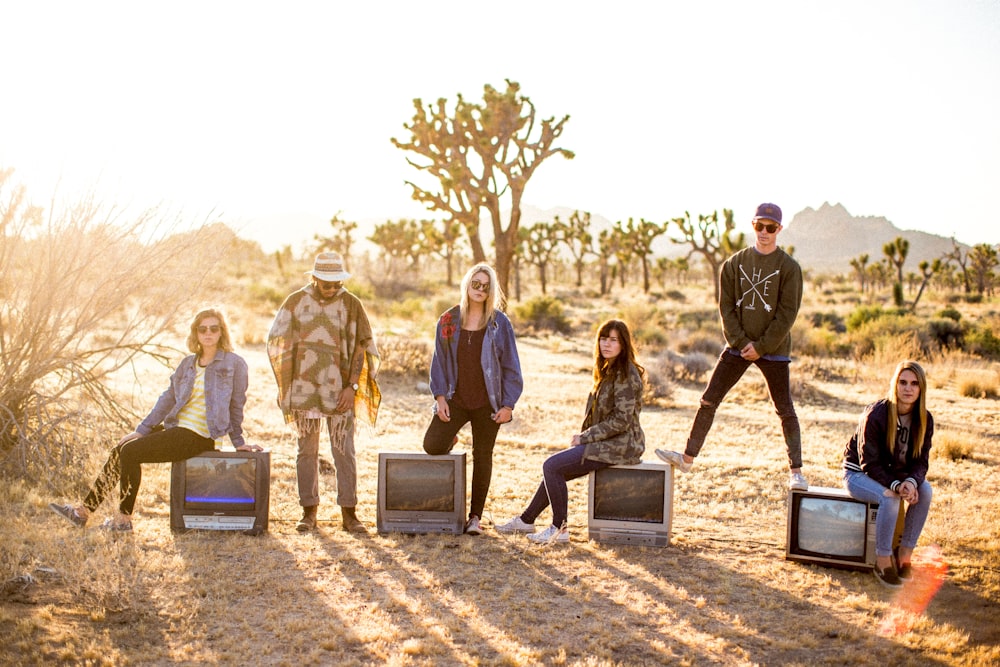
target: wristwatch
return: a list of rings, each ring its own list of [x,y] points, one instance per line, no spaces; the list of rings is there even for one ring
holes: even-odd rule
[[[358,391],[359,387],[360,386],[356,383],[355,383],[351,385],[353,390],[356,392]]]

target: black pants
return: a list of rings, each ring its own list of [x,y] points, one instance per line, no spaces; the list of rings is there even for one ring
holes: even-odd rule
[[[182,427],[174,427],[151,433],[113,448],[101,472],[84,501],[84,506],[91,512],[96,510],[117,483],[120,487],[120,512],[126,515],[132,514],[141,480],[141,463],[170,462],[185,460],[205,451],[214,449],[214,441]]]
[[[476,516],[481,518],[492,477],[492,455],[500,425],[491,419],[492,409],[488,406],[474,410],[468,410],[453,402],[449,402],[451,418],[448,422],[444,422],[435,414],[425,434],[423,446],[427,454],[438,455],[449,453],[454,445],[454,439],[460,429],[467,423],[471,422],[473,441],[473,467],[471,504],[469,516]]]

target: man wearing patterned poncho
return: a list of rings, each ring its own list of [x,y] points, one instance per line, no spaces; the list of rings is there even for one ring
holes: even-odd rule
[[[337,480],[337,503],[341,506],[344,530],[363,533],[366,529],[356,515],[357,495],[356,461],[354,443],[355,413],[374,427],[380,400],[380,393],[376,379],[380,359],[367,314],[360,300],[342,285],[350,276],[339,253],[325,252],[316,256],[311,283],[288,296],[280,308],[268,334],[267,351],[278,386],[278,403],[287,423],[295,423],[298,433],[297,472],[298,494],[304,515],[295,528],[301,533],[316,529],[319,495],[319,439],[323,421],[327,423]]]

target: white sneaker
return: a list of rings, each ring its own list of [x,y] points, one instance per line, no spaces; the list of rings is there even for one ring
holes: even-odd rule
[[[506,534],[521,533],[535,533],[535,525],[524,522],[519,515],[504,524],[494,525],[497,532]]]
[[[527,539],[536,543],[562,543],[569,542],[569,538],[568,529],[564,527],[558,529],[555,525],[551,525],[541,532],[528,535]]]
[[[660,449],[655,449],[656,455],[663,461],[668,463],[683,472],[689,472],[693,466],[693,462],[686,462],[681,453],[675,451]]]
[[[800,472],[790,472],[789,477],[788,486],[790,490],[808,490],[808,482],[805,476]]]
[[[464,533],[471,535],[481,535],[483,532],[480,525],[480,519],[476,516],[472,516],[467,521],[464,528]]]

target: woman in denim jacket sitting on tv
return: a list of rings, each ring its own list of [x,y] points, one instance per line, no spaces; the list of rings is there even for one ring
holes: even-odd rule
[[[228,434],[235,449],[246,451],[261,451],[259,446],[246,444],[243,437],[242,420],[248,382],[248,368],[244,359],[232,352],[231,340],[224,316],[217,309],[206,309],[198,313],[191,323],[186,345],[193,354],[184,358],[170,378],[170,385],[161,395],[153,409],[134,431],[123,437],[112,450],[100,474],[81,505],[50,504],[51,509],[79,527],[85,526],[91,513],[95,511],[117,483],[120,488],[119,513],[103,522],[102,528],[119,531],[132,531],[131,517],[140,483],[142,463],[181,461],[215,448],[216,441]]]
[[[439,318],[435,333],[435,347],[430,370],[430,389],[435,398],[434,415],[424,437],[423,447],[428,454],[441,455],[450,452],[457,442],[457,432],[467,423],[471,422],[473,463],[471,505],[464,532],[473,535],[481,535],[480,521],[491,482],[493,451],[500,426],[511,421],[513,409],[524,387],[513,328],[505,314],[499,310],[503,302],[503,296],[493,268],[486,264],[477,264],[466,273],[461,282],[461,301]]]
[[[926,480],[934,426],[933,418],[926,408],[926,375],[920,364],[907,360],[898,364],[890,382],[887,397],[867,406],[861,417],[856,432],[847,444],[844,460],[845,485],[850,495],[858,500],[879,505],[876,520],[876,564],[874,575],[884,585],[895,589],[912,576],[911,557],[928,515],[932,494],[931,486]],[[892,543],[902,500],[907,502],[902,536],[894,565]]]
[[[637,363],[629,329],[623,321],[609,319],[600,326],[595,342],[593,378],[594,386],[588,397],[582,431],[570,438],[571,447],[548,458],[543,464],[543,478],[527,508],[520,515],[497,527],[500,533],[528,533],[528,539],[537,542],[569,542],[567,525],[568,509],[567,481],[588,475],[592,471],[615,465],[630,465],[639,463],[645,447],[644,433],[640,424],[644,369]],[[549,504],[553,515],[552,525],[536,534],[534,522]]]

